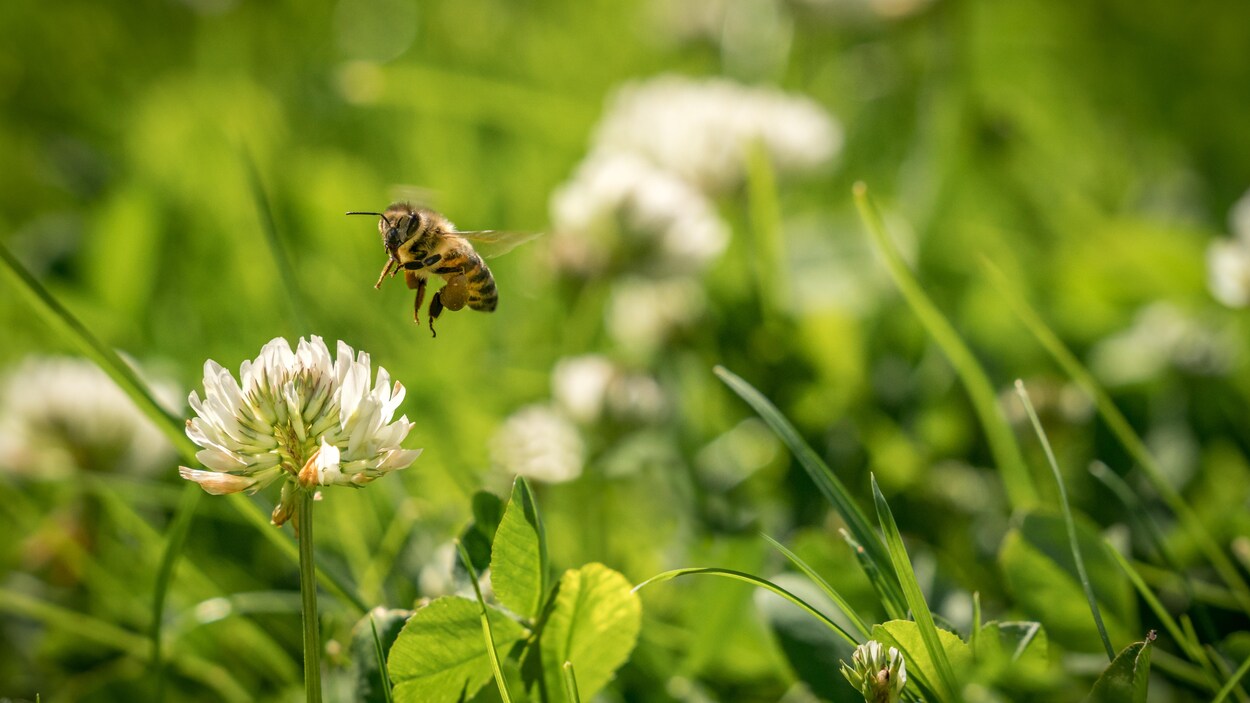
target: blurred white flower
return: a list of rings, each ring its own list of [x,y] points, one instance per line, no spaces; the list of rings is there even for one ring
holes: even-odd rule
[[[284,475],[288,479],[281,502],[274,512],[274,523],[281,525],[290,514],[295,482],[306,488],[323,485],[363,486],[390,471],[409,466],[421,452],[399,447],[413,425],[404,416],[392,423],[391,418],[404,398],[404,388],[379,367],[374,387],[370,389],[370,356],[339,342],[334,361],[322,338],[313,335],[309,341],[301,338],[295,353],[284,338],[276,338],[264,346],[256,360],[242,362],[238,380],[213,360],[204,362],[204,400],[192,391],[189,402],[197,417],[187,421],[187,435],[203,449],[196,456],[209,470],[181,467],[180,474],[214,495],[258,490]]]
[[[27,474],[62,475],[75,468],[147,472],[173,462],[174,449],[157,428],[98,366],[82,358],[70,357],[29,357],[7,373],[0,387],[0,468]],[[175,407],[179,393],[171,383],[157,380],[148,382],[160,400],[169,408]]]
[[[724,79],[696,79],[673,75],[627,84],[617,91],[595,135],[595,151],[639,154],[658,166],[709,192],[724,190],[741,182],[745,176],[748,150],[753,142],[761,142],[779,174],[809,171],[827,164],[841,148],[843,136],[840,126],[828,112],[811,98],[789,94],[774,88],[748,86]]]
[[[599,354],[559,359],[554,369],[552,379],[552,397],[570,418],[582,424],[592,424],[606,416],[617,421],[655,421],[663,414],[665,402],[662,390],[654,379],[646,375],[630,373]]]
[[[685,181],[657,167],[638,155],[627,153],[594,153],[580,165],[572,180],[560,187],[552,196],[551,207],[558,267],[585,275],[599,272],[611,266],[614,253],[633,254],[651,272],[678,271],[692,273],[721,254],[728,241],[728,230],[707,198]]]
[[[551,407],[543,405],[531,405],[521,409],[506,419],[492,439],[490,450],[494,464],[509,473],[544,482],[555,483],[570,481],[580,476],[583,469],[585,449],[580,433],[570,421]]]
[[[1250,305],[1250,190],[1230,208],[1229,223],[1233,238],[1214,241],[1209,245],[1207,253],[1208,275],[1208,285],[1213,297],[1225,305],[1238,308]]]
[[[1219,374],[1228,370],[1232,363],[1236,348],[1235,341],[1172,304],[1161,302],[1144,307],[1137,315],[1132,326],[1103,340],[1091,351],[1091,366],[1100,379],[1111,386],[1147,381],[1172,366],[1194,373]]]
[[[694,322],[703,312],[706,304],[704,291],[697,281],[686,278],[673,278],[661,280],[630,278],[614,284],[607,312],[607,327],[610,335],[625,350],[644,356],[658,351],[674,332]]]
[[[1250,304],[1250,246],[1239,240],[1225,239],[1213,242],[1208,248],[1207,256],[1209,289],[1214,297],[1220,302],[1230,307],[1244,307]]]
[[[864,697],[865,703],[894,703],[900,700],[907,680],[904,658],[900,652],[894,647],[885,648],[882,644],[874,640],[870,640],[856,648],[853,654],[851,667],[842,661],[841,670],[844,676]]]

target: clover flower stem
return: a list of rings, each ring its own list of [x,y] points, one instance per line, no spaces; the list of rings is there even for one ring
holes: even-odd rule
[[[314,490],[302,488],[298,490],[296,520],[299,546],[300,584],[302,605],[304,665],[306,700],[310,703],[321,703],[321,698],[319,621],[316,597],[316,576],[313,555],[313,524],[312,515]]]

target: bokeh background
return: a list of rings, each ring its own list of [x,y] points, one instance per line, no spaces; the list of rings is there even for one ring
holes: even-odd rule
[[[1247,345],[1241,236],[1250,241],[1250,206],[1236,209],[1250,185],[1250,5],[1234,4],[987,2],[972,0],[522,0],[320,2],[13,0],[0,6],[0,240],[97,336],[135,361],[179,416],[207,358],[234,369],[272,338],[315,334],[363,349],[405,385],[418,463],[361,491],[329,490],[320,508],[319,550],[374,604],[400,607],[459,588],[448,545],[467,520],[475,490],[504,491],[515,471],[536,479],[557,566],[603,561],[636,582],[669,567],[710,564],[775,576],[784,565],[759,532],[789,544],[871,612],[871,598],[818,493],[771,434],[711,373],[721,363],[770,396],[868,507],[874,471],[908,539],[935,609],[957,626],[968,621],[972,590],[993,618],[1025,617],[994,560],[1011,516],[970,403],[947,361],[892,287],[857,219],[850,185],[866,181],[917,276],[1003,389],[1024,378],[1055,445],[1075,507],[1131,550],[1126,511],[1085,469],[1096,458],[1139,487],[1131,460],[990,284],[982,260],[993,261],[1103,383],[1222,545],[1248,552]],[[164,531],[182,491],[172,450],[30,305],[8,277],[0,283],[0,365],[6,375],[0,429],[0,696],[50,700],[138,700],[154,695],[141,652]],[[170,700],[299,699],[298,573],[222,500],[202,500],[166,611],[172,649],[196,661],[169,672]],[[642,642],[604,701],[768,701],[837,695],[836,665],[794,646],[772,605],[739,584],[680,582],[648,591]],[[436,340],[411,321],[411,294],[398,280],[371,287],[385,259],[372,218],[343,216],[407,197],[435,206],[463,228],[545,233],[492,264],[502,297],[496,314],[444,313]],[[332,691],[349,691],[348,642],[357,613],[324,596]],[[1055,494],[1017,400],[1002,397],[1048,500]],[[1142,491],[1182,562],[1202,563],[1149,489]],[[1038,683],[1037,699],[1075,700],[1075,674]],[[1247,624],[1216,606],[1213,639],[1224,643]],[[1158,700],[1197,700],[1184,684],[1163,678]],[[1097,641],[1073,637],[1058,654],[1098,651]],[[1139,639],[1151,623],[1144,614],[1123,634]],[[267,513],[276,496],[254,497]]]

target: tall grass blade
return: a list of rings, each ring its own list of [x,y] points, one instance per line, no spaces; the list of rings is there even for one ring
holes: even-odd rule
[[[1242,679],[1250,669],[1250,657],[1247,657],[1212,700],[1212,703],[1222,703],[1236,688]]]
[[[1116,653],[1110,641],[1092,586],[1079,545],[1075,524],[1066,490],[1066,486],[1058,466],[1050,444],[1022,381],[1018,379],[1015,384],[1016,390],[1042,446],[1058,488],[1061,508],[1069,540],[1069,545],[1082,587],[1086,597],[1095,623],[1109,660],[1114,661]]]
[[[376,622],[371,611],[369,615],[371,630],[376,658],[378,663],[378,669],[382,682],[382,687],[384,698],[387,703],[391,703],[393,699],[392,686],[386,667],[386,658],[383,645],[377,629]]]
[[[962,701],[953,669],[940,640],[934,620],[917,579],[891,510],[873,476],[871,480],[874,498],[882,530],[895,571],[899,578],[906,600],[925,646],[938,673],[939,695],[943,701]]]
[[[181,498],[168,529],[167,537],[158,569],[154,590],[150,636],[152,648],[152,664],[154,672],[157,702],[165,700],[165,671],[163,655],[163,642],[164,614],[168,591],[177,559],[177,553],[185,543],[197,506],[204,492],[196,485],[186,485],[182,490]]]
[[[1038,503],[1038,494],[1013,432],[998,405],[997,395],[985,370],[951,324],[931,300],[890,239],[881,216],[869,195],[866,185],[861,182],[854,186],[854,195],[861,219],[881,255],[894,282],[908,304],[951,363],[966,389],[981,424],[1013,509],[1030,508]]]
[[[709,575],[738,580],[767,590],[785,599],[812,615],[840,636],[852,646],[857,646],[855,639],[839,625],[823,613],[800,598],[781,587],[765,579],[733,570],[711,567],[692,567],[667,571],[656,575],[636,585],[632,590],[636,592],[647,586],[687,575]]]
[[[881,581],[887,590],[881,597],[903,602],[896,578],[888,570],[889,555],[867,518],[834,473],[800,436],[797,430],[772,403],[746,381],[721,366],[717,366],[713,371],[727,386],[752,407],[789,449],[821,492],[847,524],[850,532],[863,549],[863,554],[881,568],[883,577]]]
[[[849,533],[845,528],[840,528],[839,533],[851,549],[862,570],[879,596],[880,602],[890,619],[907,619],[908,608],[899,588],[896,595],[885,582],[887,572],[893,574],[893,568],[886,562],[884,571],[868,556],[862,546]]]
[[[843,597],[822,577],[809,565],[796,554],[780,543],[766,534],[760,535],[785,556],[795,566],[799,569],[832,600],[849,620],[862,637],[858,644],[870,639],[870,630],[865,622]]]
[[[1019,293],[1014,290],[1001,270],[988,260],[983,258],[982,264],[995,286],[1014,311],[1017,317],[1060,366],[1086,393],[1094,402],[1099,414],[1122,445],[1141,468],[1155,490],[1177,517],[1227,586],[1233,591],[1243,612],[1250,614],[1250,586],[1233,563],[1202,524],[1197,515],[1180,494],[1169,484],[1160,467],[1132,427],[1097,381]]]
[[[1123,479],[1102,462],[1096,461],[1090,465],[1090,473],[1113,493],[1125,506],[1127,515],[1139,527],[1138,533],[1146,536],[1159,558],[1179,582],[1183,591],[1195,609],[1199,625],[1208,638],[1214,640],[1218,637],[1209,611],[1206,605],[1201,599],[1188,572],[1184,569],[1169,547],[1161,529],[1149,514],[1139,497]],[[1231,607],[1237,607],[1235,601]]]
[[[455,544],[473,587],[480,611],[483,634],[494,677],[498,687],[503,703],[511,703],[512,699],[506,679],[502,671],[485,601],[483,597],[476,572],[472,565],[471,556],[458,538]]]
[[[1206,680],[1205,685],[1214,690],[1219,684],[1211,663],[1206,657],[1198,640],[1190,635],[1171,615],[1128,561],[1108,542],[1107,548],[1145,602],[1177,645],[1191,661],[1201,667]]]
[[[581,703],[580,693],[577,686],[573,663],[570,661],[565,661],[562,668],[564,676],[564,681],[567,698],[571,703]]]
[[[748,207],[752,247],[750,258],[757,286],[764,319],[769,320],[787,309],[788,303],[779,273],[787,270],[781,228],[781,216],[776,184],[776,178],[766,146],[757,138],[747,145],[747,173]]]

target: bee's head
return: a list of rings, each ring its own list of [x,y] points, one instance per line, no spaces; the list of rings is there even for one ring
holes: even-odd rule
[[[356,211],[345,213],[349,215],[371,215],[379,217],[378,227],[385,247],[392,254],[417,231],[421,223],[421,215],[413,209],[397,204],[391,206],[386,213]]]

